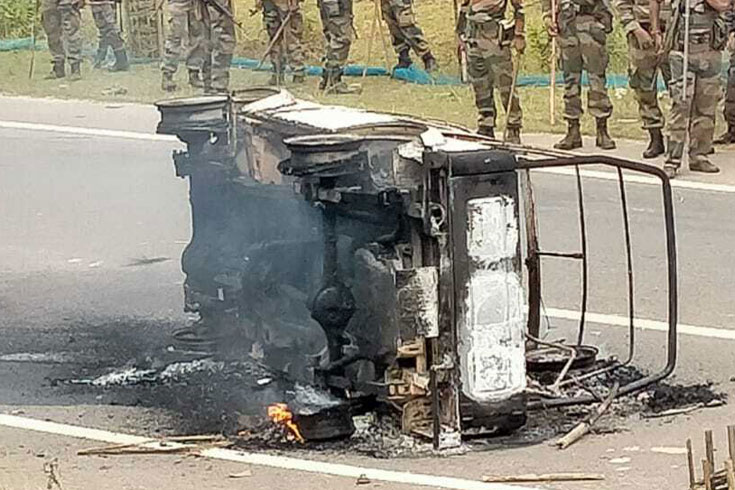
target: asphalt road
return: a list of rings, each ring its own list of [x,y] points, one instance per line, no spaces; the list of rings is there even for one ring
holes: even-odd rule
[[[152,133],[157,118],[152,107],[0,98],[0,336],[0,412],[126,433],[149,435],[173,430],[166,407],[143,407],[122,402],[103,390],[71,390],[55,386],[54,380],[82,370],[125,365],[150,354],[150,345],[164,345],[173,330],[190,320],[183,312],[179,258],[191,232],[186,182],[175,177],[169,153],[179,145],[174,141],[137,139],[130,135],[87,135],[57,127],[24,127],[7,121]],[[552,488],[631,488],[662,489],[685,487],[684,457],[650,451],[659,446],[682,448],[686,436],[700,440],[703,427],[715,428],[721,437],[734,412],[729,406],[671,419],[651,421],[631,417],[619,433],[593,436],[563,453],[542,445],[446,458],[380,461],[351,455],[297,454],[302,457],[361,466],[476,479],[484,474],[586,470],[605,473],[606,483],[559,485]],[[249,465],[253,475],[242,480],[227,477],[243,469],[243,465],[215,460],[169,456],[107,458],[77,458],[75,450],[96,444],[66,437],[0,426],[0,489],[42,488],[46,481],[42,463],[58,457],[65,488],[330,488],[352,488],[355,479]],[[735,331],[735,309],[731,245],[735,240],[735,225],[730,214],[735,207],[735,192],[675,189],[679,260],[681,323]],[[623,238],[616,182],[585,178],[590,244],[590,311],[623,317],[626,311]],[[637,318],[666,320],[666,284],[660,196],[652,185],[628,184],[634,252]],[[542,249],[573,252],[579,249],[576,198],[571,177],[535,173],[533,179],[537,195]],[[677,379],[686,382],[715,381],[723,391],[734,394],[729,380],[735,373],[734,340],[715,339],[702,328],[697,335],[681,335]],[[572,311],[579,306],[579,263],[549,259],[543,264],[545,307]],[[640,331],[637,362],[650,369],[661,365],[666,337],[660,332]],[[592,324],[587,337],[607,353],[624,351],[624,328]],[[550,337],[572,336],[571,322],[552,317]],[[728,171],[721,179],[692,177],[700,183],[735,184]],[[372,486],[401,489],[410,485],[372,482]],[[546,136],[529,138],[541,145],[548,143]],[[626,143],[624,151],[640,151],[636,144]],[[721,162],[732,158],[733,153],[717,155]],[[614,458],[631,458],[628,462],[614,464]]]

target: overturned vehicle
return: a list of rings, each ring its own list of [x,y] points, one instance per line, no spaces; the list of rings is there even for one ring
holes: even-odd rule
[[[676,361],[676,257],[671,189],[661,170],[635,162],[600,156],[586,156],[503,144],[449,124],[301,101],[285,91],[255,87],[224,96],[171,100],[159,103],[161,133],[176,135],[187,147],[173,154],[177,176],[189,178],[194,235],[183,256],[186,309],[199,314],[198,323],[177,333],[177,339],[191,348],[223,356],[252,358],[300,384],[318,388],[330,401],[295,410],[306,439],[327,439],[351,434],[351,415],[378,405],[397,411],[403,432],[431,438],[435,447],[452,446],[464,436],[506,433],[524,425],[529,409],[593,402],[600,396],[562,389],[611,372],[630,363],[635,355],[633,273],[624,173],[643,173],[660,180],[669,321],[665,366],[653,374],[635,379],[616,391],[619,396],[636,391],[671,374]],[[596,359],[598,349],[584,343],[589,261],[581,166],[605,165],[619,182],[619,201],[624,224],[629,314],[627,359]],[[531,170],[563,168],[576,180],[580,250],[569,252],[546,251],[539,248]],[[541,264],[544,259],[573,260],[581,265],[581,304],[574,341],[566,344],[541,340],[542,298]],[[545,384],[529,376],[534,371],[553,371]]]

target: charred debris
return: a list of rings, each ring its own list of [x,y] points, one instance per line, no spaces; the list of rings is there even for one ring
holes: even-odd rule
[[[215,359],[258,366],[263,371],[242,385],[264,416],[266,404],[283,403],[304,439],[314,441],[344,438],[355,432],[354,417],[372,411],[391,414],[400,432],[432,442],[434,449],[457,446],[463,437],[507,435],[549,408],[592,404],[611,396],[621,397],[642,391],[671,374],[676,363],[677,273],[671,189],[665,176],[658,168],[606,156],[586,156],[507,145],[447,124],[301,101],[282,90],[254,88],[223,96],[170,100],[157,104],[161,117],[157,132],[177,136],[187,147],[174,153],[176,174],[189,180],[194,234],[183,255],[186,309],[199,315],[196,324],[175,333],[178,343],[193,351],[216,353]],[[581,166],[605,165],[619,176],[619,208],[624,223],[630,323],[627,332],[628,347],[625,359],[598,358],[598,347],[585,343],[589,261]],[[662,370],[646,376],[632,367],[635,351],[632,248],[624,174],[641,173],[660,179],[663,204],[663,240],[666,250],[669,324],[666,342],[667,363]],[[567,252],[540,250],[531,175],[534,169],[566,167],[576,174],[580,249]],[[581,263],[581,308],[575,338],[565,344],[542,340],[542,261],[573,260]],[[278,386],[283,399],[258,395],[259,385]]]

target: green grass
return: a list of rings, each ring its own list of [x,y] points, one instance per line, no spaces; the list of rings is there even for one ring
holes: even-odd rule
[[[43,80],[50,69],[49,56],[47,52],[37,52],[34,79],[28,81],[29,52],[0,53],[0,93],[41,97],[73,98],[112,101],[152,102],[169,96],[160,90],[160,73],[156,64],[134,65],[129,73],[112,73],[90,69],[88,63],[83,64],[83,80],[71,83],[66,80]],[[400,82],[384,77],[369,77],[363,80],[356,78],[348,81],[362,83],[363,91],[362,95],[324,96],[317,89],[317,80],[311,77],[304,86],[287,87],[298,96],[316,101],[445,120],[475,128],[476,113],[472,91],[469,86],[424,86]],[[557,124],[552,127],[549,123],[549,88],[520,88],[519,92],[524,112],[524,130],[530,132],[563,132],[561,87],[557,87]],[[610,125],[612,134],[618,137],[642,138],[636,103],[630,90],[610,91],[616,110]],[[248,70],[232,69],[232,88],[266,84],[269,74]],[[181,87],[175,96],[186,96],[196,94],[186,85],[184,72],[180,70],[177,74]],[[583,120],[583,129],[591,134],[593,121],[586,116]],[[125,89],[125,94],[109,94],[116,88]],[[500,126],[503,120],[502,115],[498,120]]]

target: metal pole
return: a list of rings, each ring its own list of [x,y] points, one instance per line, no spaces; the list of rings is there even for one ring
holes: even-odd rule
[[[689,53],[690,35],[690,0],[685,0],[684,25],[684,41],[683,64],[682,98],[682,102],[687,104],[686,124],[684,145],[682,151],[682,166],[688,169],[689,161],[690,133],[691,115],[691,109],[692,101],[687,97],[688,87]]]

